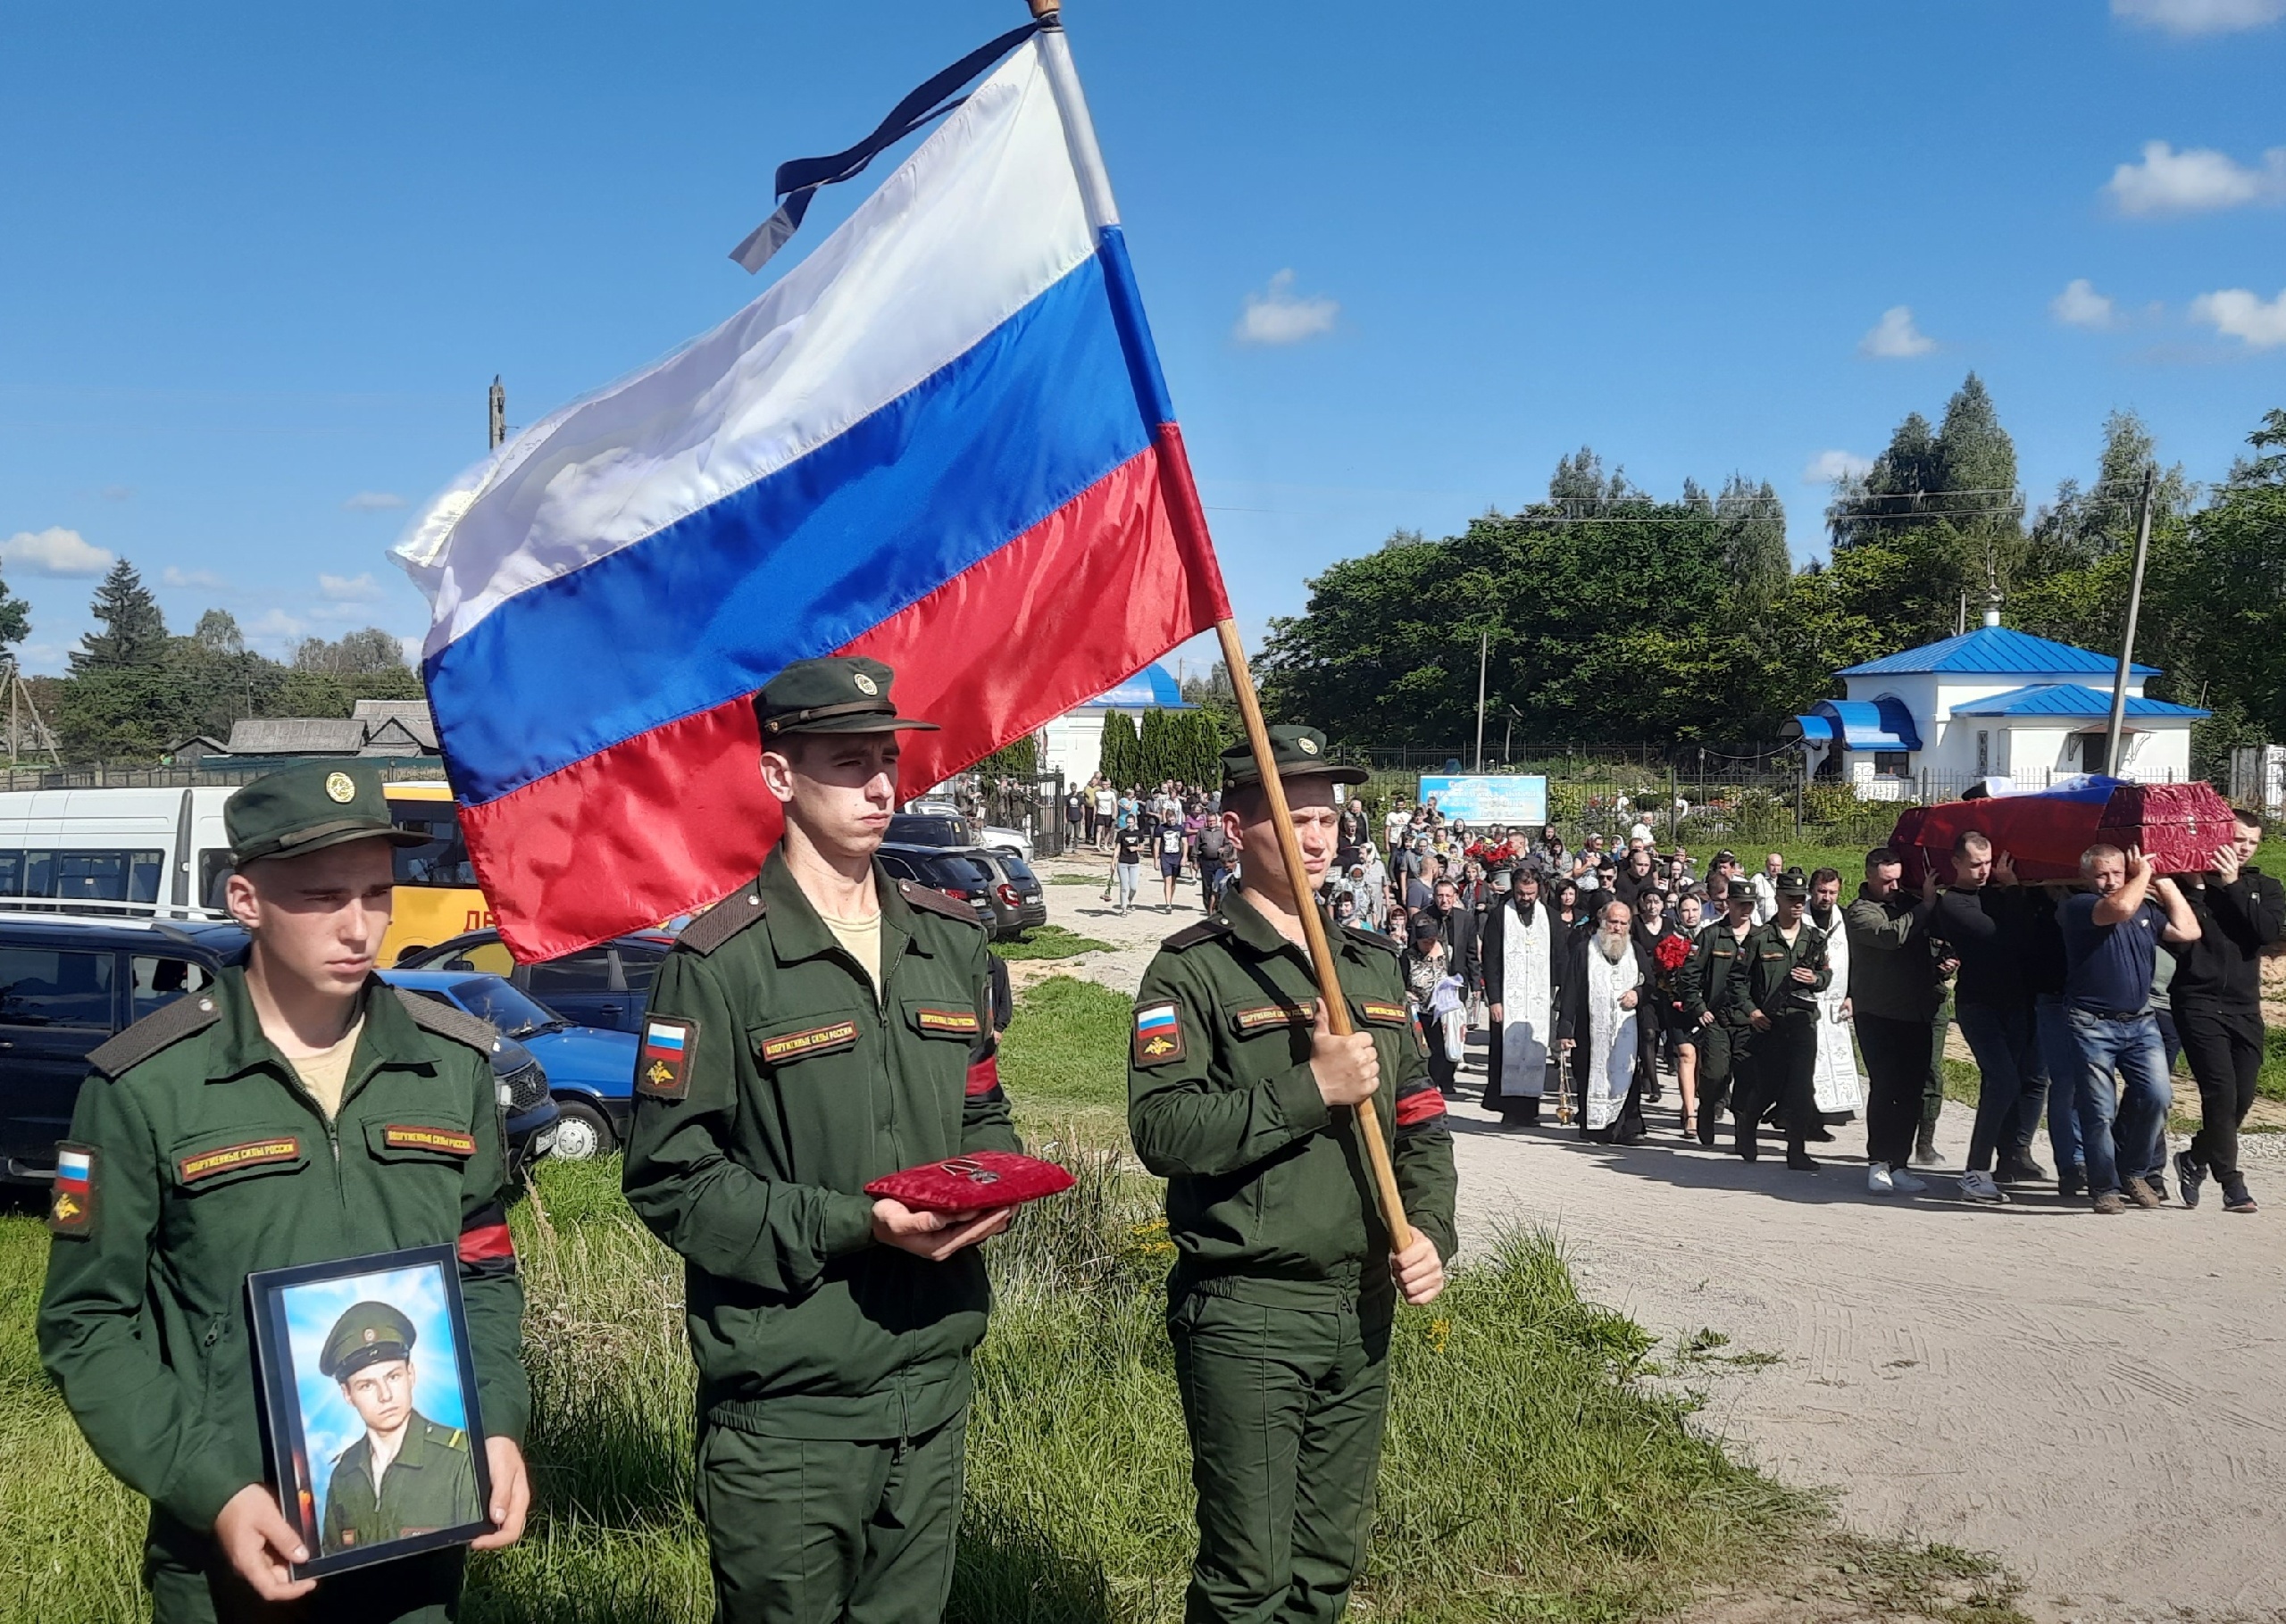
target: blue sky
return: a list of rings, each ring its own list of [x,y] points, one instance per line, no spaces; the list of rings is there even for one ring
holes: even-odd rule
[[[1244,625],[1301,608],[1307,575],[1406,525],[1437,534],[1541,494],[1556,457],[1586,441],[1656,495],[1741,471],[1781,490],[1798,557],[1822,547],[1820,469],[1875,454],[1905,411],[1935,413],[1971,367],[1990,385],[2033,499],[2090,469],[2108,409],[2135,408],[2195,479],[2219,479],[2259,416],[2286,395],[2286,0],[2071,0],[2058,4],[1212,6],[1180,0],[1075,0],[1069,21],[1170,379]],[[760,291],[725,254],[767,210],[773,165],[854,141],[910,86],[1023,14],[1014,0],[877,0],[849,5],[15,7],[0,133],[0,570],[35,608],[27,669],[59,670],[109,555],[132,558],[181,630],[220,604],[269,651],[368,622],[417,635],[426,606],[382,555],[417,505],[484,451],[484,388],[500,372],[516,424],[657,356]],[[827,194],[782,262],[821,238],[856,199]]]

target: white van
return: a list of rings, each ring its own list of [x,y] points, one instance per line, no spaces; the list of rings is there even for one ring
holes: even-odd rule
[[[0,906],[19,912],[53,900],[58,912],[113,912],[168,918],[221,917],[221,887],[231,868],[221,810],[235,786],[141,788],[102,787],[0,792]]]

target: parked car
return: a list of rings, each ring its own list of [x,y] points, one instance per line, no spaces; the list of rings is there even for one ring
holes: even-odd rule
[[[623,1142],[632,1112],[632,1084],[638,1043],[634,1033],[572,1024],[497,975],[466,970],[397,969],[381,972],[383,979],[418,995],[435,998],[490,1022],[507,1039],[523,1046],[536,1057],[560,1115],[552,1153],[565,1160],[584,1160],[609,1153]]]
[[[914,804],[906,812],[893,815],[887,838],[891,842],[962,848],[981,845],[989,849],[1009,850],[1028,862],[1034,856],[1031,837],[1022,830],[984,824],[964,815],[952,803],[931,801]]]
[[[1017,896],[1017,929],[1019,932],[1045,925],[1047,921],[1047,909],[1044,887],[1026,859],[1011,852],[995,851],[992,855],[1003,873],[1004,882],[1012,887]]]
[[[659,964],[674,945],[674,934],[658,929],[636,932],[555,959],[527,964],[517,964],[494,929],[467,932],[408,955],[400,968],[484,972],[500,977],[574,1026],[636,1033]]]
[[[246,933],[236,923],[0,912],[0,1178],[17,1183],[46,1182],[54,1178],[56,1142],[66,1135],[89,1054],[117,1031],[181,996],[210,987],[221,968],[243,960]],[[492,1059],[514,1166],[549,1153],[559,1118],[541,1068],[521,1045],[505,1039]]]
[[[961,851],[926,845],[885,845],[877,853],[885,870],[893,877],[930,887],[972,906],[979,923],[997,938],[1000,928],[1000,904],[992,894],[998,877],[984,853],[974,849]]]

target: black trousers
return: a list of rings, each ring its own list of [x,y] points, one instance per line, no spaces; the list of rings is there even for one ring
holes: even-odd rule
[[[1819,1120],[1814,1093],[1817,1035],[1813,1019],[1795,1018],[1756,1032],[1740,1064],[1739,1098],[1733,1107],[1740,1153],[1750,1156],[1757,1153],[1760,1117],[1774,1104],[1783,1119],[1790,1154],[1804,1149],[1807,1128]]]
[[[2256,1096],[2257,1079],[2264,1060],[2265,1037],[2258,1009],[2186,1001],[2174,1008],[2174,1026],[2200,1095],[2201,1128],[2191,1142],[2190,1154],[2226,1187],[2241,1179],[2238,1158],[2240,1128]]]
[[[1860,1011],[1854,1017],[1856,1035],[1867,1073],[1867,1153],[1869,1162],[1900,1168],[1909,1162],[1923,1108],[1923,1095],[1929,1066],[1931,1021],[1874,1017]]]

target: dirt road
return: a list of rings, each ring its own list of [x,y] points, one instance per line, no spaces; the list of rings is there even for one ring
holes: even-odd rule
[[[1704,1366],[1707,1425],[1785,1481],[1834,1488],[1845,1520],[1863,1533],[1939,1540],[1998,1553],[2029,1586],[2023,1604],[2042,1620],[2286,1619],[2286,1164],[2277,1136],[2250,1137],[2249,1178],[2269,1207],[2253,1219],[2224,1215],[2216,1203],[2105,1218],[2046,1194],[1997,1210],[1962,1205],[1941,1176],[1917,1199],[1869,1196],[1860,1165],[1840,1162],[1814,1176],[1681,1145],[1671,1104],[1654,1110],[1654,1139],[1624,1151],[1583,1144],[1569,1130],[1509,1131],[1473,1106],[1455,1111],[1464,1230],[1479,1237],[1503,1225],[1550,1226],[1564,1238],[1587,1292],[1670,1338],[1710,1328],[1731,1338],[1723,1353],[1776,1356]],[[1111,915],[1090,887],[1050,887],[1052,918],[1120,947],[1059,966],[1131,993],[1157,939],[1198,913]],[[1948,1106],[1939,1143],[1957,1172],[1969,1112]],[[1862,1151],[1862,1130],[1846,1126],[1833,1151]]]

